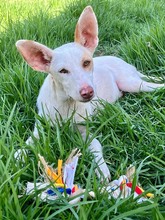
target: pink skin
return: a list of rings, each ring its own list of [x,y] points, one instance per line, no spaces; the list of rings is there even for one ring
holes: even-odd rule
[[[89,101],[93,98],[94,94],[94,89],[90,86],[87,84],[88,85],[83,85],[81,89],[80,90],[80,94],[84,100]]]

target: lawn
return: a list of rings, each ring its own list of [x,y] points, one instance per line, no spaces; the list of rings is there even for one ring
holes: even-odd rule
[[[39,219],[78,219],[82,220],[89,219],[97,220],[109,219],[113,220],[122,219],[128,220],[135,219],[139,220],[143,219],[164,220],[165,216],[165,88],[149,93],[127,94],[114,104],[103,103],[104,108],[99,110],[91,119],[86,119],[87,133],[91,132],[102,143],[104,156],[112,175],[112,180],[117,179],[126,172],[126,168],[131,164],[136,165],[136,174],[134,180],[140,183],[144,190],[154,193],[154,198],[140,204],[131,196],[124,199],[109,199],[107,194],[101,194],[100,190],[104,185],[97,177],[94,171],[95,164],[88,149],[88,142],[84,142],[78,132],[73,128],[71,120],[57,122],[54,128],[44,118],[40,119],[43,123],[44,128],[40,133],[40,141],[35,141],[34,146],[26,146],[25,141],[32,133],[35,120],[37,117],[36,101],[39,89],[43,82],[46,74],[33,71],[23,60],[16,49],[15,42],[20,39],[28,39],[37,41],[53,48],[65,43],[73,41],[74,30],[78,17],[85,6],[91,4],[97,16],[99,27],[99,45],[94,56],[105,55],[115,55],[136,66],[138,70],[150,77],[155,77],[157,82],[165,83],[165,13],[164,0],[103,0],[76,1],[56,0],[5,0],[0,5],[0,219],[6,220]],[[38,191],[32,196],[24,195],[27,181],[37,182],[39,176],[38,167],[38,152],[50,163],[57,167],[57,158],[65,160],[74,147],[79,148],[83,154],[80,158],[76,173],[75,182],[88,190],[93,190],[96,194],[96,198],[84,199],[76,205],[69,205],[67,198],[63,197],[49,203],[43,202],[37,197]],[[14,153],[16,149],[29,149],[29,155],[24,157],[24,162],[14,159]]]

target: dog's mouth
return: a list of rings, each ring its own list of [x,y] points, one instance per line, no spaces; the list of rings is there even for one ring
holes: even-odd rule
[[[81,102],[85,102],[83,103],[88,102],[92,100],[94,96],[93,96],[89,98],[84,98],[79,101]]]
[[[78,101],[84,103],[89,102],[94,98],[94,94],[92,97],[88,98],[84,98],[77,100],[73,98],[70,96],[69,97],[70,101]]]

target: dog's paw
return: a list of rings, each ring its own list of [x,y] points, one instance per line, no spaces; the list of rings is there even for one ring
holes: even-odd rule
[[[22,161],[24,164],[25,160],[26,155],[27,157],[28,151],[24,149],[18,149],[14,154],[14,158],[18,161]]]
[[[29,137],[26,141],[25,143],[28,145],[33,145],[34,143],[33,139],[31,138],[33,137]]]
[[[98,168],[96,169],[96,173],[99,179],[101,179],[101,181],[106,181],[108,183],[111,179],[111,175],[109,170],[105,162],[103,163],[98,165]]]

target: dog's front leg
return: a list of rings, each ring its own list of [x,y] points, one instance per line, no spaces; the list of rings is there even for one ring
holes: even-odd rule
[[[104,179],[101,177],[104,177],[108,183],[111,178],[110,172],[104,160],[102,151],[102,147],[99,141],[95,138],[93,139],[92,140],[89,145],[89,150],[93,153],[94,157],[94,159],[98,167],[96,168],[96,172],[97,176],[101,179]],[[83,126],[79,125],[78,128],[81,134],[83,139],[84,139],[84,141],[91,138],[91,135],[87,136],[89,137],[87,138],[85,126]]]
[[[102,151],[102,147],[99,141],[95,138],[94,138],[91,143],[89,147],[89,149],[94,155],[95,162],[97,163],[98,167],[96,170],[96,173],[99,178],[101,178],[101,173],[108,182],[111,178],[110,172],[104,160]]]
[[[38,126],[40,126],[41,128],[40,122],[37,121],[35,124],[33,133],[33,137],[37,139],[39,139]],[[26,140],[26,144],[29,145],[33,145],[34,143],[33,139],[31,136]]]

